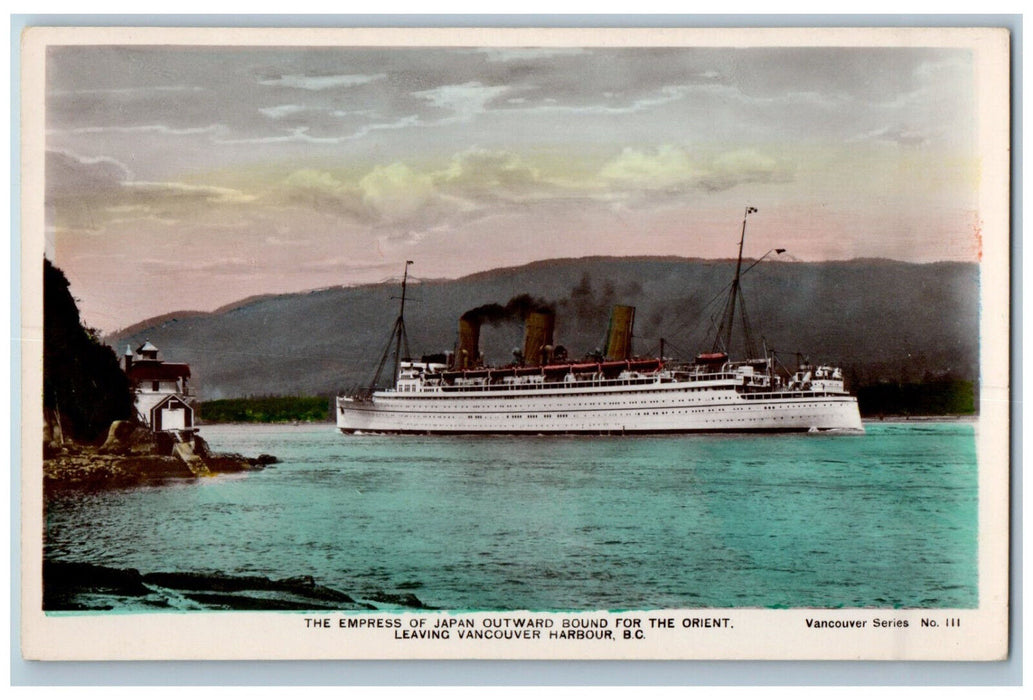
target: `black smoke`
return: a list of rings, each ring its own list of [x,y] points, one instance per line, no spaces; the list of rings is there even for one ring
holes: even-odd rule
[[[591,333],[604,332],[612,309],[616,304],[639,305],[643,289],[638,281],[632,280],[623,283],[607,278],[597,283],[586,271],[578,283],[570,288],[569,295],[558,303],[561,317],[571,319],[578,331]]]
[[[513,297],[504,305],[493,303],[486,304],[466,311],[461,316],[462,320],[478,324],[488,323],[494,325],[507,321],[514,320],[524,321],[531,313],[555,313],[555,307],[552,303],[525,293]]]

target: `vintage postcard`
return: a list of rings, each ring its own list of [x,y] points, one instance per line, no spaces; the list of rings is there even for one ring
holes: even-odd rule
[[[22,35],[22,655],[27,659],[763,659],[1002,660],[1009,654],[1009,35],[1006,29],[282,29],[30,28]]]

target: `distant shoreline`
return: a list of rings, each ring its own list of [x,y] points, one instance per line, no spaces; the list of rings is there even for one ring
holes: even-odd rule
[[[201,402],[199,406],[199,424],[254,423],[277,423],[284,424],[333,422],[333,401],[330,396],[260,396],[240,398],[219,399]]]
[[[884,416],[862,416],[862,423],[875,423],[888,422],[893,423],[904,422],[975,422],[981,417],[977,414],[953,414],[931,415],[920,415],[888,414]]]
[[[260,421],[256,420],[248,421],[198,421],[197,426],[200,430],[205,427],[224,426],[270,425],[290,427],[298,426],[317,425],[327,425],[331,426],[335,425],[334,421],[329,419],[323,420],[280,420]]]
[[[979,418],[979,414],[949,415],[912,415],[894,414],[881,417],[875,416],[862,416],[862,423],[867,424],[889,423],[950,422],[975,423]],[[336,427],[333,420],[313,421],[308,421],[241,421],[209,422],[199,423],[198,428],[229,426],[269,426],[288,427],[321,426]]]
[[[977,416],[977,388],[973,382],[945,376],[920,382],[898,383],[878,383],[859,386],[855,391],[862,419],[869,422],[878,421],[952,420]],[[318,424],[335,422],[335,399],[330,395],[292,396],[267,395],[209,400],[200,403],[198,425],[243,424]]]

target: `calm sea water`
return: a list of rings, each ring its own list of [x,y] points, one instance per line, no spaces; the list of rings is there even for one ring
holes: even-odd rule
[[[100,493],[70,493],[59,497],[47,515],[46,556],[56,559],[154,571],[203,571],[281,577],[304,575],[358,597],[369,591],[414,592],[425,604],[450,610],[497,609],[559,610],[696,607],[975,607],[977,603],[977,474],[973,425],[965,422],[869,423],[866,435],[595,437],[414,437],[341,435],[330,426],[205,426],[201,432],[215,450],[276,454],[283,463],[261,472]]]

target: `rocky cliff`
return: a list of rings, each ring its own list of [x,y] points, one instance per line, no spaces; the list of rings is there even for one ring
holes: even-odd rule
[[[164,481],[170,479],[196,478],[220,473],[237,472],[261,469],[277,461],[275,457],[265,455],[249,458],[233,453],[212,453],[203,438],[196,435],[180,440],[170,433],[155,433],[130,421],[116,421],[110,425],[106,441],[99,446],[67,441],[58,446],[51,443],[45,446],[43,471],[45,492],[71,488],[117,488]]]
[[[48,439],[89,442],[102,437],[112,421],[131,418],[133,410],[133,398],[128,381],[112,349],[98,340],[97,333],[83,325],[74,299],[69,291],[69,282],[61,270],[44,259],[43,350],[44,359],[43,397]]]

